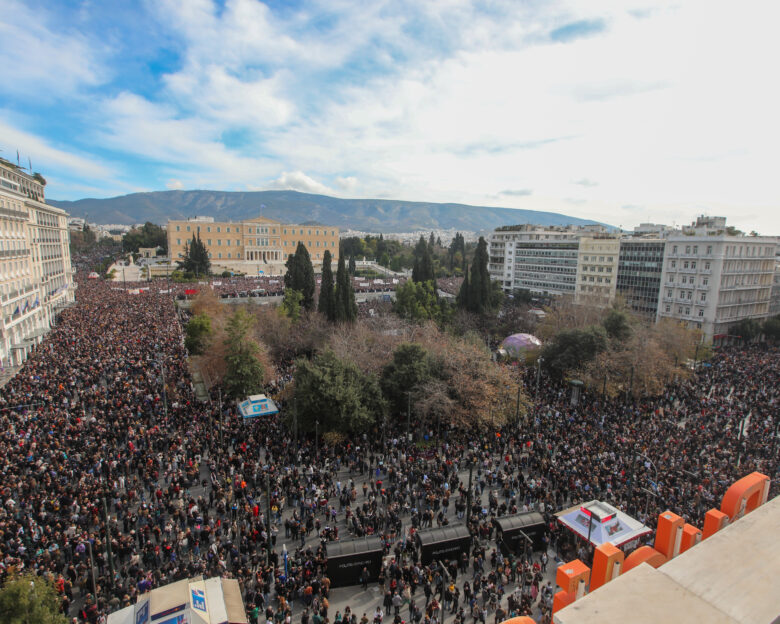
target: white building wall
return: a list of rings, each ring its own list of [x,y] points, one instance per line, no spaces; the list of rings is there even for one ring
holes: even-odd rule
[[[693,236],[678,235],[669,238],[666,246],[657,319],[672,318],[701,329],[708,340],[728,334],[729,327],[746,318],[761,319],[768,317],[777,239],[766,237],[711,236],[705,235]]]

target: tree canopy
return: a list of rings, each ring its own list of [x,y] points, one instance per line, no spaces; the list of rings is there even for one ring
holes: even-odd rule
[[[326,350],[310,360],[304,359],[298,360],[295,373],[295,392],[299,426],[302,431],[315,431],[315,421],[319,420],[320,431],[335,431],[345,433],[361,433],[369,430],[384,419],[387,409],[376,377],[362,373],[354,363],[340,359],[330,350]]]
[[[402,318],[416,321],[431,320],[439,322],[446,321],[450,317],[451,305],[436,296],[436,287],[433,281],[418,282],[408,281],[396,288],[394,310]]]
[[[208,340],[212,334],[211,319],[206,313],[199,313],[191,317],[185,328],[185,345],[189,353],[195,355],[202,354],[207,346]]]
[[[344,256],[340,256],[337,270],[335,292],[335,320],[339,322],[351,323],[355,321],[357,317],[357,305],[355,300],[355,296],[350,277],[345,267]]]
[[[225,357],[226,369],[223,381],[226,393],[229,397],[239,400],[262,391],[264,372],[263,366],[257,356],[260,346],[249,336],[255,320],[245,309],[239,308],[233,314],[228,321],[225,331],[226,335],[225,340],[226,353]]]
[[[122,242],[124,251],[134,253],[138,252],[139,248],[153,248],[160,247],[167,253],[167,235],[165,230],[160,226],[147,221],[141,228],[133,228],[124,235]]]
[[[31,573],[9,578],[0,590],[0,621],[4,624],[67,624],[67,617],[60,612],[60,600],[53,585],[43,578]]]
[[[499,282],[491,281],[488,269],[488,260],[487,243],[484,238],[480,236],[471,269],[464,280],[457,298],[457,304],[461,308],[477,314],[482,314],[495,311],[500,305],[503,299],[503,295]]]
[[[332,260],[330,250],[325,250],[323,257],[322,276],[321,281],[318,305],[318,310],[329,322],[335,322],[336,318],[336,302],[334,286],[334,281],[331,264]]]
[[[436,277],[432,255],[432,245],[428,244],[422,234],[414,250],[414,263],[412,271],[412,280],[415,282],[435,281]]]
[[[200,276],[209,274],[211,264],[206,246],[201,240],[199,236],[193,233],[192,239],[186,244],[183,259],[177,262],[178,266],[184,273],[188,273]]]
[[[416,391],[429,381],[432,376],[428,352],[420,344],[410,343],[405,343],[398,346],[393,354],[392,360],[387,364],[382,372],[381,381],[381,386],[386,398],[397,413],[405,412],[407,408],[407,398],[406,393]]]
[[[314,309],[315,303],[314,299],[315,291],[315,283],[314,272],[310,256],[308,251],[303,243],[299,241],[295,253],[289,257],[286,263],[287,271],[284,277],[284,282],[285,288],[299,291],[302,295],[302,304],[303,308],[310,311]]]

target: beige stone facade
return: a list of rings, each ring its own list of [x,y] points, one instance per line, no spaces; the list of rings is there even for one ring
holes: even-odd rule
[[[13,370],[22,365],[34,345],[39,343],[54,323],[57,312],[73,303],[75,290],[69,248],[68,214],[61,209],[45,204],[43,179],[30,175],[6,161],[0,163],[0,380],[5,380]]]
[[[578,303],[586,303],[604,307],[610,305],[614,300],[616,292],[619,254],[620,250],[620,239],[603,237],[581,237],[579,243],[576,287],[575,292],[575,298]]]
[[[263,217],[259,217],[239,222],[217,222],[208,217],[196,217],[189,220],[167,222],[168,245],[171,261],[175,263],[184,257],[186,246],[193,236],[199,236],[209,252],[213,271],[227,270],[250,275],[282,275],[285,271],[285,263],[289,255],[293,254],[299,242],[304,242],[316,271],[321,268],[323,255],[326,250],[330,251],[335,264],[339,253],[339,228],[330,226],[285,224]]]

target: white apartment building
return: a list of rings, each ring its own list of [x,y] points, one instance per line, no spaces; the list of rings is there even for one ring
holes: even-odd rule
[[[489,272],[492,280],[500,281],[503,291],[508,292],[518,289],[526,289],[537,295],[551,296],[575,294],[578,259],[579,237],[595,231],[591,229],[568,227],[549,227],[530,225],[517,225],[498,228],[489,235]]]
[[[666,243],[657,318],[672,318],[686,322],[689,326],[702,329],[707,339],[717,341],[724,339],[729,335],[729,328],[743,319],[763,319],[769,316],[772,285],[775,271],[775,257],[778,239],[773,237],[729,236],[720,229],[712,229],[702,222],[701,228],[689,228],[690,235],[679,234],[668,237]]]
[[[584,236],[579,239],[578,259],[576,273],[575,302],[606,307],[615,300],[621,239],[614,237],[609,237],[605,235],[601,237],[588,237]]]
[[[72,303],[74,299],[74,287],[69,250],[68,215],[60,209],[45,204],[44,194],[45,180],[39,175],[29,175],[8,161],[0,160],[0,377],[5,376],[23,363],[33,346],[39,342],[52,325],[58,311]]]

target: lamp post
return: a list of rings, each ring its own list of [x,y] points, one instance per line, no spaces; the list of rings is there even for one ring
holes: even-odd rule
[[[469,457],[469,479],[467,493],[466,525],[469,527],[470,520],[472,509],[472,490],[473,470],[474,462],[473,457]]]
[[[88,538],[86,541],[89,552],[90,562],[92,581],[93,591],[95,596],[95,600],[96,606],[98,606],[97,589],[95,573],[94,560],[93,554],[92,543]]]
[[[114,576],[115,572],[111,542],[110,518],[108,512],[108,503],[107,505],[108,496],[106,492],[103,497],[103,505],[104,519],[106,526],[106,548],[109,565],[110,575],[111,576],[110,585],[113,586],[114,582]]]
[[[638,457],[642,458],[648,462],[654,471],[655,486],[657,491],[658,485],[658,474],[657,469],[654,463],[644,454],[638,453]],[[645,512],[645,518],[647,517],[649,502],[649,495],[648,495]]]
[[[411,399],[411,395],[410,391],[407,391],[407,421],[406,432],[407,444],[409,443],[410,433],[410,419]]]

